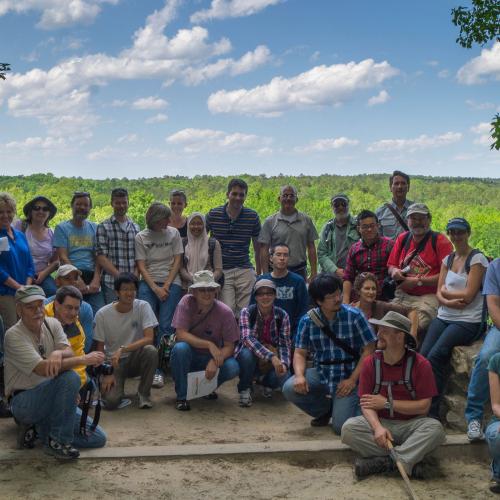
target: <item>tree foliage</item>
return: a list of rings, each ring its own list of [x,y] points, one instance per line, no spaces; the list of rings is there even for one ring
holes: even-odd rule
[[[9,63],[0,63],[0,78],[4,80],[6,79],[6,72],[7,72],[11,70],[10,65]]]

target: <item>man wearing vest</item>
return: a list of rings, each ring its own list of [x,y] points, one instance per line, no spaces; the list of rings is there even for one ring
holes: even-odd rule
[[[239,403],[241,407],[249,407],[252,403],[252,385],[254,377],[264,386],[263,396],[270,399],[274,389],[281,387],[289,374],[291,348],[290,329],[290,323],[288,315],[283,309],[274,306],[276,295],[276,286],[274,282],[268,279],[260,279],[254,286],[254,293],[256,304],[242,310],[240,321],[241,341],[234,355],[240,365],[240,381],[238,385],[238,391],[240,396]]]
[[[362,457],[355,460],[355,475],[360,478],[377,473],[394,471],[396,460],[402,463],[408,475],[418,478],[423,478],[422,459],[445,441],[444,429],[438,420],[427,417],[433,395],[437,395],[436,385],[430,363],[422,356],[411,349],[416,344],[410,334],[411,322],[400,314],[390,311],[381,320],[369,319],[370,323],[378,326],[378,351],[364,360],[361,372],[358,392],[363,415],[347,420],[342,428],[341,438],[343,443],[349,446]],[[393,443],[394,449],[389,452],[388,441]]]
[[[442,260],[453,251],[452,245],[444,234],[433,232],[430,228],[432,218],[429,209],[425,204],[415,203],[408,208],[408,221],[409,231],[401,234],[397,238],[387,263],[390,275],[398,285],[395,294],[394,302],[414,309],[418,312],[419,330],[425,331],[437,314],[438,302],[436,295],[437,286]]]

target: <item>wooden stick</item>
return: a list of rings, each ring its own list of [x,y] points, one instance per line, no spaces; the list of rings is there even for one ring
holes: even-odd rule
[[[408,476],[404,467],[400,461],[396,459],[396,456],[393,452],[393,447],[392,443],[388,438],[387,443],[388,447],[399,471],[403,479],[411,500],[419,500],[419,498],[414,491],[412,487]]]

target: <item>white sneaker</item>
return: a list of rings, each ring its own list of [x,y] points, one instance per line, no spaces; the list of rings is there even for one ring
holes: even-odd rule
[[[263,397],[268,399],[271,398],[272,398],[273,393],[273,389],[269,387],[264,386],[263,389],[262,393]]]
[[[151,409],[153,406],[150,397],[141,395],[138,391],[137,395],[138,397],[138,405],[139,409]]]
[[[252,405],[252,401],[251,390],[247,389],[240,392],[239,393],[239,406],[242,407],[249,407]]]
[[[485,438],[480,421],[476,419],[474,419],[469,422],[467,429],[467,436],[469,441],[471,442],[484,440]]]
[[[160,373],[156,373],[154,376],[152,387],[155,388],[162,388],[164,385],[164,378]]]

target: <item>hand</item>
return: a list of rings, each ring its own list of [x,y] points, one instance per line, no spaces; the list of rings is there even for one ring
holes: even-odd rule
[[[345,397],[347,396],[355,389],[356,385],[356,381],[355,381],[350,378],[348,378],[343,380],[337,385],[336,394],[339,397]]]
[[[306,394],[309,392],[309,388],[306,380],[304,376],[302,375],[295,375],[294,380],[294,391],[298,393],[299,394]]]
[[[406,289],[412,289],[418,286],[417,285],[417,284],[420,279],[421,278],[415,277],[404,277],[404,281],[401,284],[402,287]]]
[[[81,277],[78,277],[77,284],[76,282],[76,287],[82,294],[86,294],[88,289],[86,284],[83,281]]]
[[[380,410],[384,409],[384,405],[387,400],[388,399],[380,394],[373,395],[375,394],[366,394],[360,397],[360,404],[361,408],[366,409],[376,410]]]
[[[220,367],[224,362],[224,358],[222,352],[216,345],[211,342],[209,344],[209,351],[212,357],[215,364],[215,366]]]
[[[122,354],[122,349],[120,348],[112,355],[111,360],[112,365],[115,369],[119,366],[119,362]]]
[[[392,434],[391,435],[390,431],[382,426],[375,428],[374,435],[374,439],[378,446],[384,449],[388,449],[387,441],[390,440],[392,443],[393,439]]]
[[[211,359],[208,363],[205,370],[205,376],[207,380],[211,380],[215,375],[217,371],[218,368],[213,359]]]
[[[99,351],[92,351],[84,356],[86,366],[97,366],[101,365],[104,361],[105,360],[105,356],[103,352]]]
[[[445,305],[448,307],[455,309],[462,309],[467,306],[466,302],[462,299],[457,298],[455,299],[447,299]]]
[[[107,375],[102,377],[101,384],[101,389],[103,393],[109,392],[112,389],[116,382],[115,378],[113,374],[109,375]]]
[[[53,377],[57,376],[62,366],[62,351],[58,350],[54,350],[47,358],[47,362],[48,362],[47,366],[46,371],[48,377]]]
[[[286,367],[277,356],[273,356],[271,359],[272,364],[275,370],[277,375],[284,375],[287,371]]]
[[[167,291],[162,287],[155,285],[155,286],[153,289],[154,292],[160,301],[165,301],[168,297],[168,291]]]
[[[44,281],[47,276],[47,274],[45,271],[41,271],[41,272],[37,274],[36,278],[33,279],[33,283],[37,285],[39,285]]]
[[[398,282],[398,281],[402,281],[406,279],[405,275],[402,273],[401,269],[397,269],[397,268],[393,270],[392,275],[391,275],[394,280]]]
[[[335,272],[335,273],[339,278],[343,279],[344,271],[344,269],[338,268],[337,268]]]
[[[96,283],[93,279],[88,286],[88,290],[87,293],[90,294],[98,293],[100,290],[100,283],[97,281]]]

